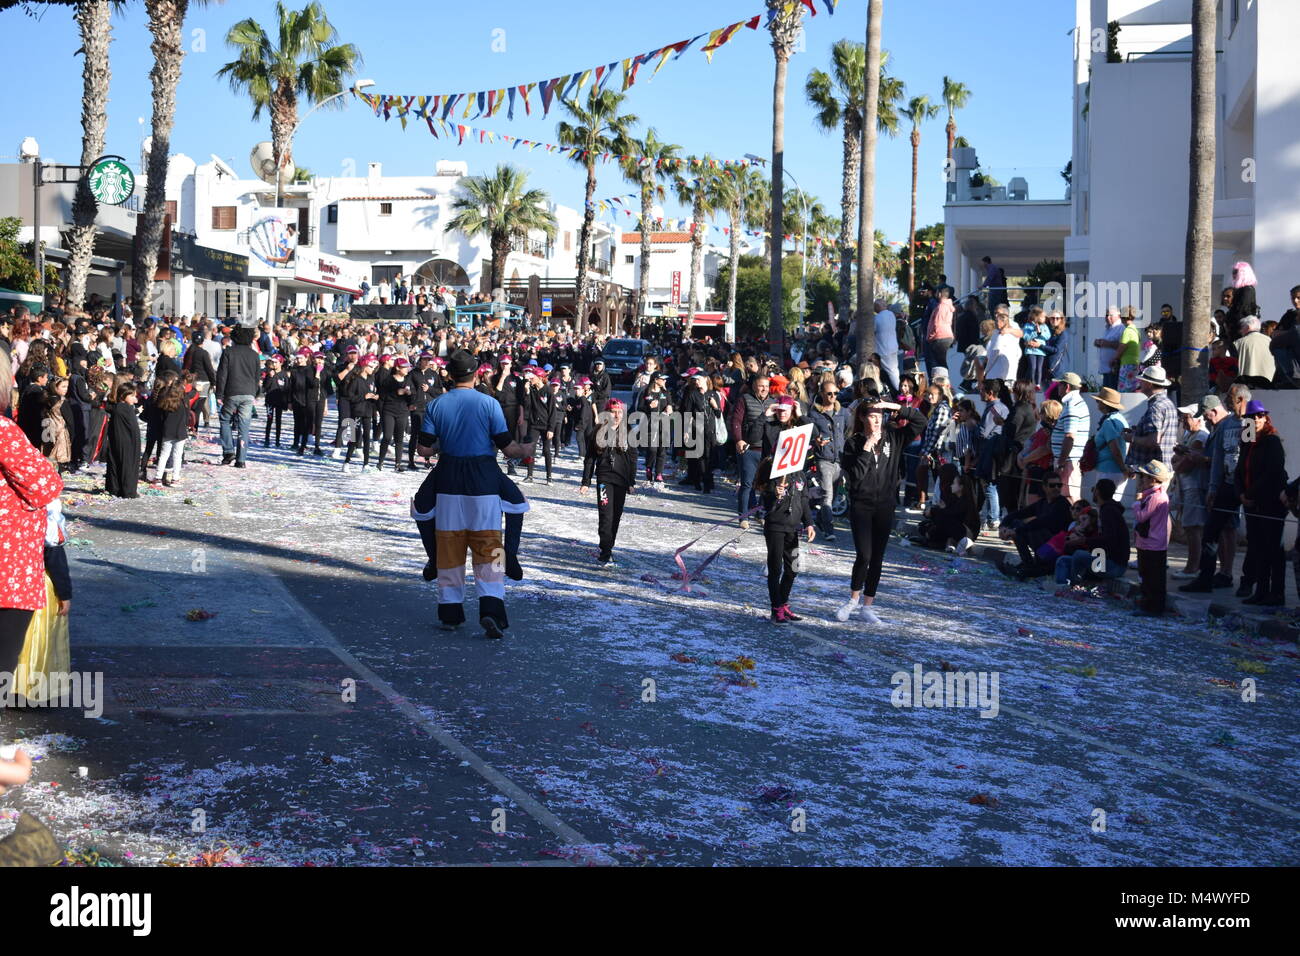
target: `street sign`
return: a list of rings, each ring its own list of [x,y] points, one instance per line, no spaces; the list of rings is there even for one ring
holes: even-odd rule
[[[135,178],[123,157],[115,155],[105,155],[96,160],[88,169],[88,184],[92,194],[99,203],[114,205],[120,205],[128,200],[134,192]]]
[[[552,297],[543,297],[541,300],[541,317],[550,318],[553,314],[553,301]]]
[[[804,468],[813,425],[808,424],[799,427],[782,431],[779,435],[776,447],[774,451],[771,478],[775,479],[787,474],[799,472]]]

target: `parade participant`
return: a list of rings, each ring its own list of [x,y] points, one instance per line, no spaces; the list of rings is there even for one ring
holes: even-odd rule
[[[139,498],[137,487],[140,474],[140,445],[139,418],[136,409],[138,397],[135,385],[127,383],[117,386],[114,403],[109,414],[107,463],[106,474],[106,492],[116,497],[127,498]]]
[[[353,345],[344,350],[345,360],[341,367],[337,365],[333,374],[337,406],[338,422],[334,443],[336,459],[342,456],[345,437],[345,430],[354,427],[348,424],[354,417],[349,397],[350,390],[346,384],[349,377],[356,372],[361,352],[357,346]]]
[[[649,439],[644,450],[647,483],[653,483],[657,489],[662,489],[664,478],[664,461],[666,456],[663,443],[667,429],[661,423],[667,421],[662,417],[672,414],[672,399],[664,387],[664,375],[656,370],[649,375],[646,387],[635,409],[646,416],[650,423]]]
[[[605,404],[610,398],[613,386],[611,378],[605,369],[605,361],[598,355],[591,363],[592,396],[598,407],[603,408]]]
[[[559,364],[559,378],[561,386],[561,396],[565,409],[565,413],[559,437],[559,446],[560,450],[567,449],[573,439],[575,423],[573,412],[573,400],[575,396],[577,384],[572,373],[572,365],[567,362]]]
[[[438,367],[433,363],[436,357],[431,351],[425,350],[420,353],[416,366],[411,369],[408,377],[411,383],[411,392],[408,403],[408,431],[409,439],[407,443],[408,457],[407,468],[412,471],[416,466],[414,460],[420,426],[426,405],[441,393],[440,382],[437,393],[433,392],[434,384],[439,377]]]
[[[815,538],[808,492],[808,477],[802,471],[772,479],[773,457],[767,456],[761,462],[755,476],[755,486],[764,505],[764,534],[767,551],[767,579],[772,622],[777,623],[797,622],[803,619],[789,608],[789,600],[794,581],[797,576],[796,563],[800,532],[810,544]]]
[[[592,382],[585,374],[576,380],[574,398],[571,404],[579,458],[585,462],[588,455],[588,439],[595,427],[598,414],[598,409],[592,397]]]
[[[837,620],[846,621],[856,612],[871,625],[880,624],[880,619],[873,608],[888,540],[893,528],[903,450],[923,429],[926,421],[918,411],[882,401],[875,395],[861,400],[855,410],[850,431],[840,463],[846,480],[849,500],[848,515],[856,552],[852,573],[850,600],[836,611]],[[885,420],[885,412],[896,412],[892,420]]]
[[[290,406],[290,372],[284,369],[284,357],[277,354],[266,361],[262,381],[266,418],[263,447],[269,447],[271,434],[273,427],[275,432],[275,447],[281,447],[282,420],[284,411]]]
[[[390,446],[394,449],[394,466],[397,473],[406,470],[402,462],[405,429],[411,413],[410,407],[415,388],[409,378],[410,362],[405,356],[395,359],[393,372],[378,387],[379,401],[382,423],[382,437],[376,469],[380,471]]]
[[[571,386],[567,389],[558,375],[554,373],[548,381],[548,388],[553,404],[552,418],[548,432],[548,436],[545,440],[546,449],[552,460],[558,459],[563,449],[561,439],[567,418],[567,399]]]
[[[522,409],[525,387],[522,378],[513,372],[514,362],[512,356],[506,354],[501,356],[499,363],[500,370],[491,386],[491,393],[500,405],[512,442],[519,440],[523,434]],[[515,475],[516,462],[512,460],[508,462],[507,474]],[[521,445],[526,443],[519,441]]]
[[[429,457],[434,439],[440,441],[440,460],[411,501],[411,514],[417,524],[429,561],[425,571],[426,581],[436,571],[440,620],[443,630],[454,630],[464,622],[465,562],[467,551],[472,563],[479,600],[480,624],[488,638],[501,638],[508,624],[504,599],[504,576],[523,576],[517,561],[523,515],[530,507],[513,483],[504,477],[496,463],[497,450],[511,458],[522,458],[527,451],[512,440],[499,404],[475,391],[475,359],[467,351],[457,350],[448,360],[448,370],[455,388],[428,406],[421,426],[419,455]],[[504,570],[500,558],[504,552],[506,560]],[[502,537],[503,516],[507,529]]]
[[[691,486],[706,494],[712,494],[714,487],[713,472],[715,452],[717,441],[716,422],[722,415],[718,394],[710,389],[710,381],[708,375],[697,368],[688,374],[681,401],[684,421],[692,423],[689,427],[702,430],[703,441],[698,444],[699,454],[688,458],[687,473],[678,484]]]
[[[527,472],[525,483],[533,482],[537,445],[541,442],[546,472],[546,481],[549,486],[553,481],[553,458],[551,441],[558,426],[559,411],[555,398],[550,392],[544,371],[536,366],[530,365],[524,369],[525,388],[522,409],[524,424],[524,433],[519,442],[530,451],[525,461]]]
[[[353,416],[347,436],[347,450],[342,469],[347,474],[356,446],[361,443],[363,457],[362,472],[368,472],[372,437],[372,411],[379,397],[373,378],[375,363],[374,356],[367,355],[360,359],[358,367],[345,381],[344,388]]]
[[[781,395],[767,408],[765,421],[762,433],[761,450],[762,459],[775,456],[781,432],[804,423],[796,413],[798,402],[790,395]]]
[[[322,457],[324,453],[320,445],[324,418],[327,407],[328,393],[332,379],[331,372],[327,369],[326,356],[323,352],[317,351],[312,353],[311,364],[313,375],[308,387],[308,430],[304,437],[304,449],[307,437],[314,440],[313,454]]]
[[[637,451],[628,445],[625,424],[625,404],[617,399],[608,399],[604,405],[604,414],[598,416],[587,439],[587,451],[580,494],[587,494],[594,473],[597,483],[599,562],[602,567],[613,566],[612,556],[627,494],[634,493],[637,464]]]

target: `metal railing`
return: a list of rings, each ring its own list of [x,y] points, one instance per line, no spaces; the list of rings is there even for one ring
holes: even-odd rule
[[[551,243],[537,240],[515,238],[511,243],[511,251],[539,258],[547,259],[551,257],[553,247]]]
[[[609,259],[593,258],[591,262],[592,271],[604,274],[609,274],[613,265]]]

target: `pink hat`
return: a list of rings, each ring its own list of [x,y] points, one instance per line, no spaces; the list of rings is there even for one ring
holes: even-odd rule
[[[352,346],[346,350],[345,355],[359,355],[360,351],[358,347]]]
[[[396,359],[395,366],[399,369],[408,369],[412,366],[410,360],[404,356],[401,356]]]
[[[298,349],[296,355],[302,357],[310,357],[312,354],[312,350],[306,347],[302,347]]]
[[[621,400],[614,398],[609,398],[604,405],[604,411],[610,411],[617,410],[621,411],[625,409],[625,405]]]
[[[525,378],[538,377],[544,377],[544,373],[539,367],[532,365],[528,365],[523,372]]]
[[[381,363],[389,361],[393,358],[392,353],[384,352],[379,356],[379,360]]]
[[[325,357],[324,353],[319,351],[313,352],[311,357],[315,360],[324,361]]]
[[[445,358],[434,356],[433,361],[436,366],[440,368],[445,368],[447,365],[447,361]]]
[[[576,384],[581,387],[590,387],[593,383],[591,379],[587,376],[583,375],[577,379]]]
[[[375,356],[367,354],[360,357],[358,363],[359,367],[363,368],[368,367],[376,362]]]
[[[483,375],[492,373],[494,370],[492,365],[488,363],[484,363],[479,366],[477,370],[478,374]]]

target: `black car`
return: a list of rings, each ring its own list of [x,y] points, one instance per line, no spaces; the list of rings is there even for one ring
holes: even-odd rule
[[[606,370],[614,384],[618,386],[630,386],[647,357],[658,355],[658,349],[646,340],[621,338],[608,341],[604,347],[602,357],[605,362]]]

